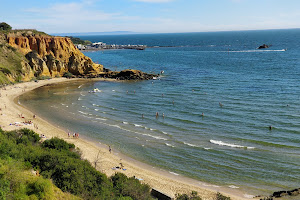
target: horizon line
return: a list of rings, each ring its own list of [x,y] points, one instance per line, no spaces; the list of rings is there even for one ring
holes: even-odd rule
[[[210,33],[221,32],[230,32],[249,31],[260,31],[279,30],[285,30],[300,29],[300,28],[271,28],[269,29],[247,29],[233,30],[229,30],[205,31],[197,31],[179,32],[143,32],[125,31],[113,31],[95,32],[78,32],[60,33],[48,33],[51,35],[63,35],[67,36],[67,34],[71,34],[76,36],[76,34],[81,34],[79,35],[87,34],[91,34],[95,35],[100,34],[102,35],[111,33],[112,34],[120,35],[139,34],[164,34],[189,33],[207,33],[212,32]]]

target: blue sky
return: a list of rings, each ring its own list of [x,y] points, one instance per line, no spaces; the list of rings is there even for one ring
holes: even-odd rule
[[[129,31],[151,33],[220,31],[239,30],[273,29],[300,28],[300,0],[25,0],[9,0],[1,0],[0,13],[0,20],[8,23],[14,28],[33,28],[50,33],[94,32]]]

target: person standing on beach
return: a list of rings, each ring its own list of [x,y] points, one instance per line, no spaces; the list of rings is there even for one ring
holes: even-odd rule
[[[111,147],[112,146],[109,146],[109,150],[110,154],[112,150]]]

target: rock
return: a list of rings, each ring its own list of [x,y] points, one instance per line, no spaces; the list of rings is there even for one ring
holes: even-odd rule
[[[131,70],[127,69],[120,72],[108,72],[108,74],[110,73],[112,77],[121,80],[145,80],[154,79],[152,78],[157,76],[158,75],[148,74],[143,72],[139,70]]]
[[[84,75],[95,76],[103,71],[103,66],[98,64],[93,63],[92,60],[77,49],[69,38],[63,37],[54,37],[47,35],[30,35],[8,34],[6,38],[9,45],[16,48],[25,55],[31,68],[34,72],[35,75],[44,76],[52,76],[50,77],[62,76],[66,72],[70,72],[75,75]]]
[[[300,188],[296,189],[287,191],[280,191],[274,192],[272,196],[270,197],[280,198],[278,197],[289,196],[296,196],[300,194]]]
[[[270,48],[269,47],[271,46],[269,45],[264,44],[258,47],[258,49]]]
[[[288,194],[288,195],[292,196],[296,196],[300,194],[300,187],[299,189],[296,189],[288,191],[287,190]]]

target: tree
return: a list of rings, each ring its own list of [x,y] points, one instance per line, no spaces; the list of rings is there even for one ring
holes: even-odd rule
[[[4,22],[3,22],[1,23],[0,24],[0,30],[11,30],[12,28],[10,25]]]

